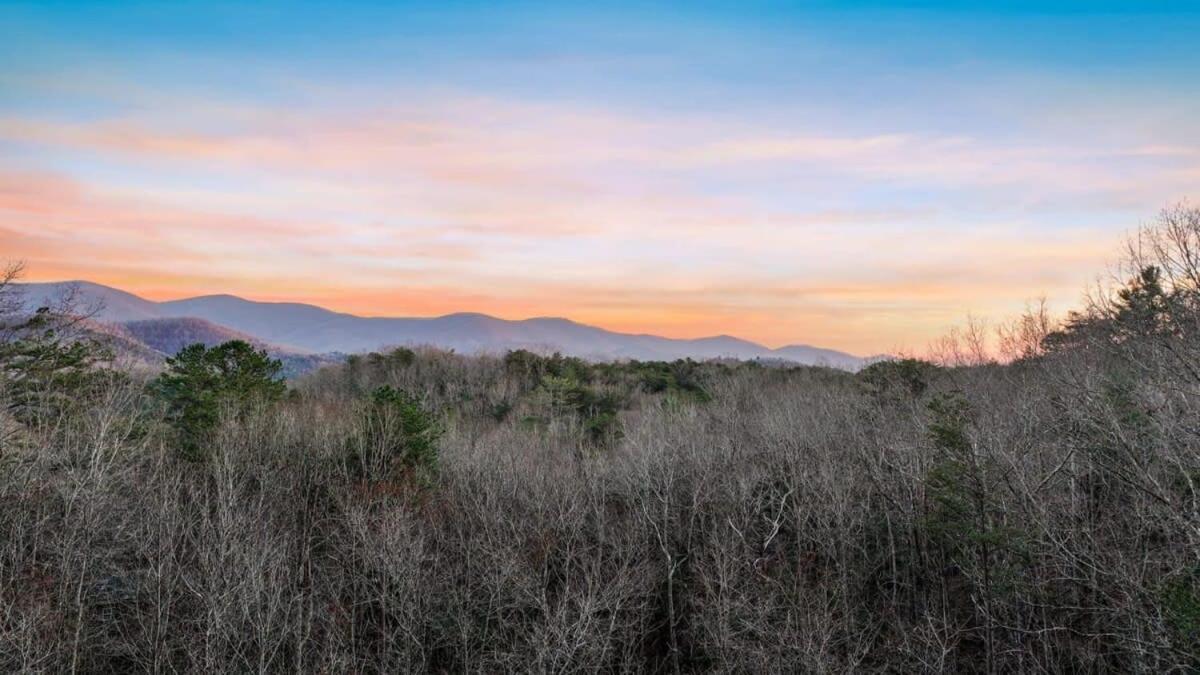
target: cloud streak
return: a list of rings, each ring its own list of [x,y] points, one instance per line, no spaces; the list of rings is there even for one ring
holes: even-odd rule
[[[944,70],[876,63],[855,44],[816,44],[804,54],[722,33],[703,64],[677,60],[650,42],[614,61],[614,45],[562,46],[563,59],[509,59],[492,51],[422,78],[367,69],[305,71],[283,59],[246,68],[207,42],[179,49],[204,56],[222,77],[211,83],[185,58],[167,58],[161,70],[98,58],[91,68],[31,63],[0,76],[23,96],[0,96],[0,242],[7,257],[28,259],[35,278],[85,277],[161,297],[229,291],[257,298],[311,301],[369,315],[482,311],[504,316],[561,315],[614,328],[684,336],[734,332],[775,345],[805,341],[868,353],[922,345],[967,311],[1003,313],[1042,293],[1066,307],[1104,263],[1122,231],[1170,201],[1194,195],[1200,168],[1200,126],[1182,112],[1198,108],[1193,94],[1174,90],[1159,110],[1066,72],[995,71],[966,65],[949,85]],[[787,77],[735,70],[748,46],[778,67],[812,66]],[[862,80],[838,82],[821,59],[836,57]],[[629,70],[625,79],[589,72],[606,64]],[[638,62],[669,78],[637,81]],[[1071,103],[1092,104],[1073,117]]]

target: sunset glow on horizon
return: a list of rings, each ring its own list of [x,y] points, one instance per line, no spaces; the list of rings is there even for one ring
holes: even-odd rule
[[[731,334],[772,346],[805,343],[865,354],[920,348],[969,313],[1003,318],[1041,295],[1064,313],[1118,253],[1122,235],[1171,203],[1200,197],[1200,51],[1193,48],[1200,14],[1192,3],[1052,3],[1012,3],[968,10],[958,3],[817,2],[801,10],[773,4],[635,5],[600,12],[566,4],[363,4],[352,14],[330,4],[6,4],[0,14],[0,258],[25,261],[31,281],[85,279],[160,300],[222,292],[258,300],[303,302],[366,316],[424,316],[476,311],[511,319],[557,315],[619,331],[686,337]]]

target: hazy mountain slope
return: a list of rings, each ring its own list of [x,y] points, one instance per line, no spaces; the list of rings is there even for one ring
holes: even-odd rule
[[[210,347],[233,340],[244,340],[267,352],[282,362],[284,376],[293,377],[341,360],[341,356],[328,354],[313,354],[265,342],[258,337],[223,326],[204,319],[192,317],[180,317],[134,321],[114,325],[128,334],[131,338],[165,356],[175,354],[188,345],[200,343]]]
[[[153,319],[127,322],[120,325],[134,338],[155,350],[168,355],[176,354],[181,348],[197,343],[212,346],[233,340],[243,340],[263,347],[268,346],[256,337],[198,318],[197,317]]]
[[[96,320],[110,322],[120,322],[150,319],[163,316],[158,304],[121,290],[85,281],[70,282],[18,284],[26,309],[34,310],[40,307],[56,307],[65,301],[73,299],[79,313],[90,315]]]
[[[802,363],[825,365],[838,368],[856,369],[863,366],[865,361],[873,360],[850,355],[839,351],[803,345],[791,345],[772,350],[772,356]]]
[[[121,324],[103,322],[92,320],[86,320],[72,327],[71,331],[79,336],[92,339],[108,348],[116,360],[127,365],[136,365],[140,367],[153,367],[160,363],[164,357],[163,353],[141,341]]]
[[[335,336],[344,335],[354,327],[352,316],[333,312],[315,306],[292,303],[258,303],[227,295],[213,295],[159,303],[162,316],[200,318],[247,333],[274,344],[315,352],[338,351],[359,351],[340,349]]]
[[[318,353],[342,352],[351,353],[376,350],[389,346],[428,344],[467,353],[523,348],[564,353],[591,359],[628,359],[653,360],[729,358],[782,360],[855,369],[863,364],[862,358],[834,350],[795,345],[775,350],[732,336],[718,336],[695,339],[674,339],[651,335],[618,333],[560,318],[536,318],[512,321],[475,313],[459,313],[433,318],[369,318],[340,313],[307,304],[255,302],[228,295],[214,295],[157,303],[147,301],[119,290],[82,282],[78,287],[83,298],[106,305],[97,318],[113,321],[185,318],[201,319],[249,336],[279,348]],[[63,291],[67,284],[28,284],[30,297],[50,297]]]

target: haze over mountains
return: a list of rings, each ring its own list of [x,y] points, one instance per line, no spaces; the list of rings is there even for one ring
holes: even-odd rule
[[[432,318],[373,318],[340,313],[307,304],[257,302],[229,295],[212,295],[157,303],[121,290],[89,282],[23,283],[27,307],[49,305],[70,292],[80,307],[95,309],[94,320],[119,325],[126,334],[168,354],[189,341],[210,343],[224,338],[253,340],[274,350],[294,355],[367,352],[400,345],[429,345],[465,353],[496,352],[522,348],[546,352],[553,351],[594,360],[630,359],[653,360],[732,358],[774,360],[851,369],[862,367],[867,359],[842,352],[805,345],[792,345],[775,349],[726,335],[694,339],[675,339],[652,335],[618,333],[560,318],[535,318],[513,321],[475,313],[458,313]]]

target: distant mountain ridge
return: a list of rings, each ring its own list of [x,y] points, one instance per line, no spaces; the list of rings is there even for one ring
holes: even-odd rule
[[[150,301],[119,289],[83,281],[21,284],[28,305],[51,304],[65,293],[74,292],[76,301],[83,307],[96,309],[95,320],[123,324],[169,319],[200,319],[216,327],[204,326],[208,333],[225,329],[282,350],[310,354],[367,352],[400,345],[430,345],[465,353],[498,352],[521,348],[562,353],[594,360],[633,359],[643,360],[706,359],[720,358],[779,360],[856,370],[871,360],[835,350],[796,344],[775,349],[728,335],[691,339],[677,339],[645,334],[620,333],[559,318],[507,320],[476,313],[458,313],[429,318],[373,318],[341,313],[308,304],[257,302],[230,295],[212,295],[161,302]]]

